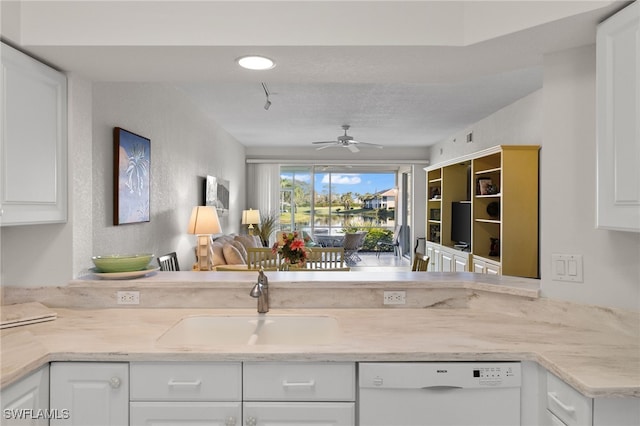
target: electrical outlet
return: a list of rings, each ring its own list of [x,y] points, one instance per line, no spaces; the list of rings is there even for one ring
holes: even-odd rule
[[[138,305],[140,302],[140,298],[139,291],[117,291],[117,304],[126,305]]]
[[[406,304],[406,291],[383,291],[383,305],[399,305]]]

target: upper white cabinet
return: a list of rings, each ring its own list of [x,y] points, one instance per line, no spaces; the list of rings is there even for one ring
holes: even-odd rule
[[[640,3],[636,1],[599,25],[597,34],[597,227],[614,230],[640,232],[640,151]]]
[[[65,75],[43,64],[3,43],[1,47],[0,88],[0,179],[0,222],[1,226],[65,222],[67,218],[67,84]]]

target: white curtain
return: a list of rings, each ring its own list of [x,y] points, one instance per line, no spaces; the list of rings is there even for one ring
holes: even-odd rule
[[[279,217],[280,179],[280,165],[269,163],[251,163],[247,165],[247,208],[258,209],[261,214],[273,214]]]

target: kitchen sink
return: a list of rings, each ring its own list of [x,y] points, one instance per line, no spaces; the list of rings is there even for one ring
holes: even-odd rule
[[[181,319],[168,330],[158,339],[158,343],[165,346],[196,347],[220,345],[309,345],[335,343],[340,337],[340,329],[336,319],[328,316],[266,315],[256,315],[232,316],[203,315],[199,316],[189,316]]]

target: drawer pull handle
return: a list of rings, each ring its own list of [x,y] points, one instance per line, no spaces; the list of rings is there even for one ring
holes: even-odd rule
[[[304,382],[290,382],[286,379],[282,381],[282,386],[285,388],[307,388],[314,387],[315,385],[315,380],[311,380]]]
[[[200,386],[202,382],[201,380],[191,381],[176,381],[172,379],[168,382],[169,387],[170,386],[174,386],[193,387],[198,387]]]
[[[121,380],[117,377],[113,377],[109,380],[109,384],[111,388],[115,389],[119,388],[121,384]]]
[[[257,419],[254,417],[251,416],[246,419],[245,424],[247,426],[256,426],[257,424]]]
[[[225,420],[225,426],[236,426],[237,422],[235,417],[234,417],[231,416],[226,419]]]
[[[548,396],[552,399],[552,401],[558,405],[566,412],[570,414],[575,412],[575,407],[571,406],[565,404],[560,400],[555,392],[548,392]]]

